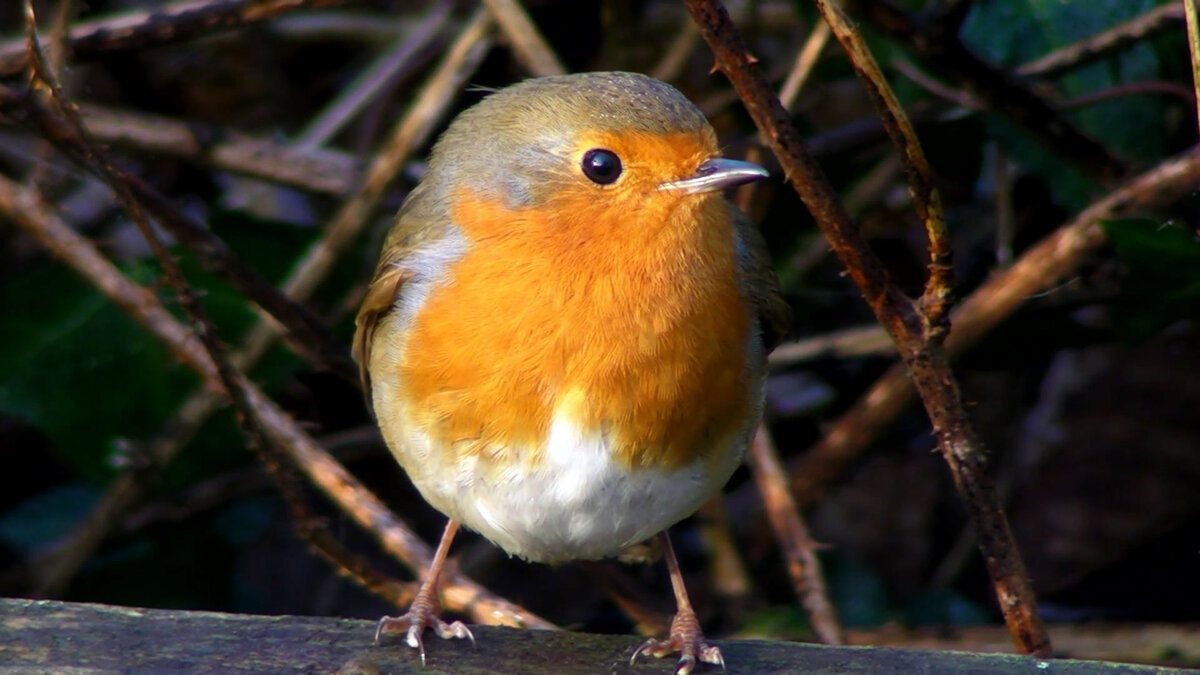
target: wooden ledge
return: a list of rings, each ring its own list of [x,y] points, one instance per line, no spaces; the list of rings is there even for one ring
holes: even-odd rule
[[[361,620],[286,616],[274,617],[191,611],[139,609],[50,601],[0,599],[0,672],[210,671],[215,672],[327,672],[372,674],[393,673],[473,675],[477,673],[632,674],[671,673],[673,660],[646,659],[631,668],[627,661],[640,641],[637,637],[483,627],[472,627],[478,645],[427,637],[428,665],[423,669],[416,655],[398,637],[379,647],[372,645],[375,623]],[[832,647],[768,641],[732,640],[718,641],[731,673],[942,673],[1161,674],[1187,671],[1075,660],[1044,661],[1021,656],[863,647]],[[721,672],[715,667],[705,667],[700,673]]]

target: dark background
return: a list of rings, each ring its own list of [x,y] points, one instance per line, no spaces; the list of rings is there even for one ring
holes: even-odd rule
[[[1031,299],[955,366],[1045,615],[1050,622],[1200,622],[1200,247],[1195,194],[1163,210],[1108,224],[1109,243],[1054,288]],[[168,420],[199,383],[143,331],[10,223],[0,222],[0,594],[30,596],[43,556],[72,532],[119,471],[135,470],[150,476],[153,496],[123,515],[115,534],[70,583],[65,599],[130,605],[375,618],[391,610],[309,553],[225,408],[165,467],[148,466],[142,448],[171,430]],[[75,100],[175,118],[214,139],[235,131],[287,143],[389,44],[432,10],[432,2],[356,2],[221,31],[175,44],[123,50],[69,62],[63,80]],[[920,410],[901,416],[807,513],[840,616],[849,627],[963,627],[999,621],[959,500]],[[864,20],[861,26],[900,99],[913,114],[947,208],[960,298],[1036,242],[1106,191],[998,113],[961,109],[904,74],[939,72]],[[1197,127],[1182,20],[1094,62],[1031,84],[1068,120],[1139,172],[1195,144]],[[850,67],[833,42],[800,95],[793,116],[896,280],[918,293],[925,263],[924,240],[894,156]],[[210,166],[113,144],[113,153],[274,280],[281,280],[340,203],[340,198],[235,177]],[[672,530],[709,634],[810,638],[752,481],[742,469],[726,488],[725,510],[750,583],[741,593],[719,593],[701,517]],[[276,347],[251,375],[430,542],[439,534],[444,519],[421,501],[385,450],[355,388]],[[665,614],[671,606],[662,567],[605,563],[553,569],[514,561],[472,534],[454,549],[467,575],[562,626],[629,633],[634,626],[609,593],[632,593]],[[688,18],[675,1],[526,2],[536,23],[569,70],[653,70]],[[871,314],[831,255],[823,254],[810,215],[778,179],[762,192],[754,208],[795,311],[797,339],[870,324]],[[995,68],[1007,70],[1165,4],[1148,0],[976,0],[958,34],[966,45]],[[30,129],[0,117],[0,173],[23,182],[37,166],[42,189],[69,221],[143,284],[160,283],[157,266],[117,202],[83,170],[45,148]],[[872,357],[823,357],[779,368],[770,386],[768,415],[783,459],[793,461],[894,361],[886,350]],[[370,232],[345,253],[309,305],[347,343],[353,330],[353,292],[369,277],[388,218],[422,170],[423,150],[393,184]],[[473,5],[459,2],[428,53],[328,144],[363,165],[404,110]],[[750,2],[735,15],[772,82],[781,83],[817,16],[809,2]],[[702,107],[734,157],[757,144],[754,128],[699,40],[670,81]],[[255,317],[242,297],[176,250],[226,343],[236,345]],[[309,501],[338,539],[399,576],[409,577],[313,492]],[[499,88],[528,75],[501,40],[469,81]],[[157,6],[147,0],[94,0],[73,5],[77,20]],[[0,7],[0,34],[20,36],[18,2]],[[459,111],[483,94],[465,90],[454,103]],[[368,26],[329,29],[343,19],[367,19]],[[38,2],[46,24],[58,3]],[[917,13],[923,1],[896,4]]]

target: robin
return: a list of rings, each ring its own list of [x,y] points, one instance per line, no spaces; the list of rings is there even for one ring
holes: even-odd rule
[[[428,627],[442,638],[474,638],[463,623],[442,621],[437,593],[440,571],[459,524],[478,532],[511,555],[548,564],[612,556],[653,537],[660,537],[678,607],[667,640],[647,640],[632,656],[681,653],[676,672],[690,673],[698,661],[724,666],[720,651],[705,642],[665,530],[719,491],[738,464],[761,417],[767,354],[782,336],[789,315],[759,232],[722,196],[722,190],[769,176],[758,165],[720,157],[714,131],[698,108],[667,83],[634,73],[606,72],[530,79],[491,94],[456,118],[432,149],[427,175],[402,204],[357,319],[354,354],[385,442],[425,499],[449,518],[432,565],[406,615],[381,619],[377,633],[402,632],[424,660],[422,634]]]

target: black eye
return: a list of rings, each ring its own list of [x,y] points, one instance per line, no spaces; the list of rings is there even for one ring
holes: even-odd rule
[[[611,151],[603,149],[591,149],[584,154],[581,164],[581,169],[585,176],[595,183],[602,185],[610,184],[617,180],[622,171],[622,165],[618,156]]]

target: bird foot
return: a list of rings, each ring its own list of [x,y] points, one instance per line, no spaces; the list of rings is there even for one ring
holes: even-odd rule
[[[475,641],[473,634],[460,620],[449,623],[438,617],[439,609],[436,599],[426,594],[419,593],[408,612],[398,617],[385,616],[380,619],[375,636],[375,644],[379,644],[384,634],[405,632],[407,646],[418,650],[422,665],[425,666],[426,656],[422,635],[427,628],[433,630],[435,634],[443,639],[455,639],[469,638],[474,647]]]
[[[671,625],[669,637],[665,640],[650,638],[640,645],[630,659],[631,666],[642,653],[659,658],[676,653],[681,655],[674,671],[676,675],[689,675],[700,662],[719,666],[725,671],[724,659],[718,647],[708,644],[703,635],[697,618],[693,611],[677,613]]]

